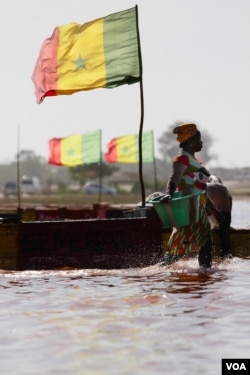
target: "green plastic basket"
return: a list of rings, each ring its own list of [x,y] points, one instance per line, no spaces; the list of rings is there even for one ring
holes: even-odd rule
[[[184,191],[176,192],[174,193],[170,202],[165,204],[160,202],[161,197],[153,198],[150,202],[154,207],[164,227],[167,228],[179,227],[188,225],[199,220],[199,213],[200,195],[205,192],[195,189],[188,193]]]

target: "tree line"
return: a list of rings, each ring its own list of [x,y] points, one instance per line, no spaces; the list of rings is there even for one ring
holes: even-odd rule
[[[135,186],[139,188],[138,165],[108,164],[104,162],[100,164],[87,164],[74,167],[69,167],[50,165],[45,158],[37,154],[32,150],[21,150],[13,162],[6,164],[0,164],[0,184],[2,185],[7,181],[17,181],[17,161],[18,159],[19,171],[20,176],[25,175],[37,176],[40,180],[43,186],[49,187],[54,184],[61,186],[66,186],[73,182],[78,183],[81,187],[86,181],[93,180],[97,180],[101,173],[103,178],[112,181],[112,176],[115,174],[121,177],[124,181],[127,179],[134,179]],[[175,155],[179,153],[180,149],[172,130],[182,122],[178,121],[169,126],[161,135],[157,141],[158,142],[160,157],[156,159],[157,179],[161,189],[165,187],[166,181],[171,171],[172,161]],[[199,154],[199,158],[203,161],[204,165],[208,165],[210,161],[217,160],[216,154],[211,155],[210,152],[213,139],[211,135],[205,130],[201,129],[203,142],[204,146],[202,150]],[[146,185],[152,185],[152,166],[143,164],[144,178]]]

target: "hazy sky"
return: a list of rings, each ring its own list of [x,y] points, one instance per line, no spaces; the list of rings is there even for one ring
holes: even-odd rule
[[[138,5],[139,23],[143,64],[144,110],[144,131],[154,129],[156,157],[158,154],[158,140],[164,131],[176,121],[195,121],[202,130],[205,130],[215,139],[211,151],[218,156],[218,160],[211,166],[234,167],[250,166],[248,155],[250,132],[250,0],[140,0],[136,2],[129,0],[60,0],[9,0],[0,2],[0,40],[1,44],[0,95],[1,102],[0,121],[0,162],[13,161],[17,150],[18,126],[20,126],[20,149],[34,150],[38,155],[48,158],[48,139],[55,137],[64,137],[68,135],[102,129],[102,146],[104,153],[111,138],[132,133],[139,132],[140,118],[140,93],[139,84],[111,89],[98,89],[66,96],[46,98],[42,104],[37,105],[31,76],[43,41],[53,33],[54,27],[72,22],[83,23]]]

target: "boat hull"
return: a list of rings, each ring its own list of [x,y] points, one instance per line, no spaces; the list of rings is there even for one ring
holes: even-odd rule
[[[117,269],[135,267],[145,267],[156,264],[164,253],[171,231],[163,228],[158,218],[142,218],[121,218],[77,220],[31,221],[26,222],[15,220],[11,223],[11,220],[2,221],[0,228],[0,268],[6,270],[36,270],[66,268],[84,268]],[[233,256],[242,257],[250,257],[250,229],[231,229],[230,233]],[[213,242],[213,256],[218,256],[220,252],[220,243],[217,230],[212,230]]]

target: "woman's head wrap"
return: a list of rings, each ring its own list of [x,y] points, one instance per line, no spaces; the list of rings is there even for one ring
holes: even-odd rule
[[[173,129],[173,134],[177,134],[177,142],[178,140],[180,144],[191,138],[197,134],[198,132],[197,126],[195,124],[191,123],[186,123],[178,126]]]

